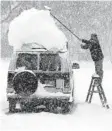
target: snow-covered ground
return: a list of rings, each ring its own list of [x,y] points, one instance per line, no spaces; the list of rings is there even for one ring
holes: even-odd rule
[[[36,131],[34,130],[41,131],[58,131],[62,130],[67,131],[112,131],[112,109],[108,109],[102,108],[100,100],[98,94],[94,94],[93,100],[91,104],[89,104],[85,103],[85,100],[89,86],[91,78],[91,76],[94,72],[94,66],[92,62],[91,63],[83,62],[80,63],[80,69],[78,70],[74,70],[75,88],[75,93],[76,107],[72,113],[67,115],[48,113],[44,112],[38,113],[25,113],[27,114],[22,113],[10,114],[6,114],[6,113],[8,109],[8,104],[6,100],[6,93],[7,73],[8,65],[9,61],[5,61],[1,60],[0,63],[1,63],[0,72],[0,111],[0,126],[1,130],[13,131],[17,130],[22,131]],[[104,74],[103,87],[110,107],[112,107],[112,78],[112,64],[106,61],[105,60],[104,67]]]

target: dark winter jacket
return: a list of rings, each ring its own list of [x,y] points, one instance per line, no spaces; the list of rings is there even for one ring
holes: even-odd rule
[[[82,39],[82,42],[87,44],[83,45],[81,45],[81,48],[85,49],[89,49],[91,54],[91,56],[93,60],[94,61],[98,61],[103,59],[104,57],[104,55],[103,54],[98,40],[90,39],[91,40],[86,40]]]

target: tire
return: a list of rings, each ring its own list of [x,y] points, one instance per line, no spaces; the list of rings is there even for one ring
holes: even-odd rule
[[[70,107],[71,103],[67,102],[62,102],[58,105],[57,106],[57,113],[65,114],[69,113],[71,108]]]
[[[20,72],[16,74],[15,75],[13,79],[13,83],[14,89],[16,93],[22,96],[29,96],[34,93],[37,89],[38,85],[38,81],[36,76],[33,72],[29,71],[23,71],[21,72]]]
[[[70,112],[70,103],[63,103],[62,109],[62,113],[65,114]]]
[[[10,113],[15,112],[16,102],[15,100],[9,100],[9,112],[12,112]]]

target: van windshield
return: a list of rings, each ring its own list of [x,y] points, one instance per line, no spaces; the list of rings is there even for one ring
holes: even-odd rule
[[[20,68],[23,67],[27,70],[37,70],[37,55],[36,54],[24,53],[19,53],[18,56],[16,64],[16,68]]]

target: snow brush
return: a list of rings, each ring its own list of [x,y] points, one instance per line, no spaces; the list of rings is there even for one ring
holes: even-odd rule
[[[82,39],[81,39],[75,34],[65,25],[56,17],[51,13],[51,8],[47,6],[44,6],[45,9],[50,11],[51,16],[55,19],[62,25],[74,36],[79,40],[82,41]]]

